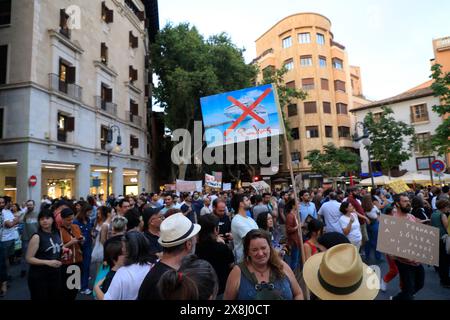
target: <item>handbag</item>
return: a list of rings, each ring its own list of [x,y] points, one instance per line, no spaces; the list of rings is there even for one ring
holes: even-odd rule
[[[91,262],[103,262],[104,254],[104,250],[103,246],[99,240],[99,235],[96,239],[95,245],[92,252],[91,257]]]

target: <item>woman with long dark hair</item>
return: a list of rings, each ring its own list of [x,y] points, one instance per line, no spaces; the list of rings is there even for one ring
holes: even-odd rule
[[[61,265],[62,241],[53,216],[52,212],[48,210],[44,210],[39,213],[38,218],[39,227],[37,232],[31,237],[26,255],[26,259],[30,266],[28,278],[28,284],[32,300],[54,300],[61,299]]]
[[[84,238],[84,241],[82,245],[83,262],[82,265],[81,288],[81,294],[89,295],[93,292],[89,289],[89,279],[91,259],[92,249],[92,234],[93,226],[91,222],[90,217],[92,213],[93,208],[88,204],[84,204],[73,223],[78,225]]]
[[[365,259],[370,262],[370,257],[371,251],[375,251],[375,259],[379,262],[382,256],[380,252],[376,251],[377,246],[379,223],[379,217],[381,213],[377,206],[374,203],[371,195],[367,195],[362,198],[362,207],[365,211],[365,215],[370,219],[370,223],[366,224],[367,227],[368,237],[369,238],[364,247],[365,251]]]
[[[282,261],[271,245],[270,235],[265,231],[259,229],[249,231],[245,237],[244,242],[244,261],[238,265],[234,267],[227,281],[224,297],[224,300],[303,300],[303,294],[294,274],[289,265]]]

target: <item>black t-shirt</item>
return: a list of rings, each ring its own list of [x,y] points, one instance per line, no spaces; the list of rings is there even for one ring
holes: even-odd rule
[[[234,263],[234,258],[233,254],[231,250],[227,245],[212,240],[210,241],[202,242],[197,244],[196,249],[196,254],[198,258],[203,259],[209,262],[213,267],[218,277],[219,283],[219,289],[218,294],[222,294],[225,290],[227,279],[231,270],[230,268],[230,264]]]
[[[157,285],[160,279],[164,273],[174,269],[169,266],[159,261],[149,272],[142,283],[139,292],[137,300],[162,300],[159,293]]]
[[[147,231],[145,231],[144,234],[148,240],[150,245],[150,253],[153,255],[159,252],[162,252],[163,250],[162,246],[160,245],[158,241],[159,237]]]
[[[220,217],[216,215],[219,219],[219,234],[224,235],[227,233],[231,233],[231,221],[229,217],[225,214],[224,216]]]

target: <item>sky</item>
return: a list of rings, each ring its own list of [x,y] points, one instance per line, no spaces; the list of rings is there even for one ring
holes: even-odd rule
[[[200,33],[207,37],[211,35],[226,32],[237,46],[245,49],[244,58],[248,64],[256,57],[255,40],[279,21],[292,14],[303,12],[315,12],[327,16],[332,22],[331,30],[334,35],[334,40],[346,46],[350,64],[360,66],[364,95],[370,100],[379,100],[399,94],[430,79],[430,61],[433,57],[432,39],[450,36],[450,1],[446,0],[329,0],[274,0],[228,0],[224,1],[204,0],[159,0],[160,27],[162,28],[169,22],[175,24],[187,22],[197,27]]]

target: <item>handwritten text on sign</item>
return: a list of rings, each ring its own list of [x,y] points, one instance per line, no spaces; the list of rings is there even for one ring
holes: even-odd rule
[[[421,224],[412,222],[406,219],[398,218],[386,215],[381,215],[378,238],[377,250],[384,253],[422,263],[435,266],[439,266],[439,229]]]

